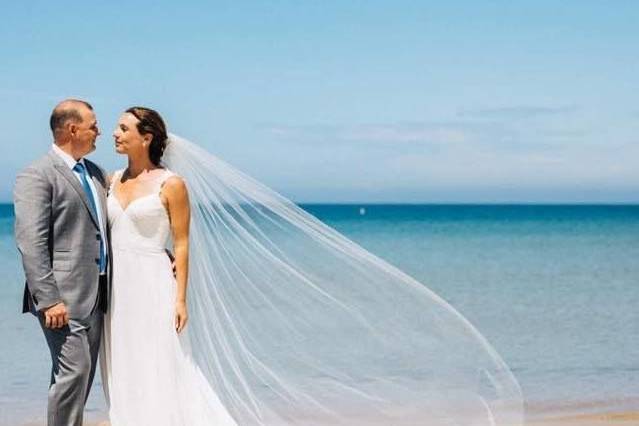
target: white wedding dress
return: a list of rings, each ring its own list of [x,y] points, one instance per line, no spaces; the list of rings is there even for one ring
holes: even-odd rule
[[[228,426],[236,424],[191,357],[191,351],[188,338],[189,325],[178,335],[174,327],[174,312],[176,288],[171,262],[164,250],[171,238],[169,217],[160,197],[161,186],[173,173],[166,170],[149,183],[149,193],[136,199],[124,208],[114,194],[113,183],[107,201],[112,245],[113,280],[109,310],[105,317],[101,361],[102,378],[112,426],[190,426],[205,425]],[[122,171],[114,174],[113,182],[118,182]]]

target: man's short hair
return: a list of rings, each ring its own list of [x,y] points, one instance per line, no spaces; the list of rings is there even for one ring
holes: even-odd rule
[[[78,105],[85,105],[89,110],[93,110],[93,107],[86,101],[75,99],[69,99],[59,103],[54,109],[50,117],[50,126],[53,133],[64,126],[68,121],[72,121],[76,123],[82,122],[82,118],[78,110]]]

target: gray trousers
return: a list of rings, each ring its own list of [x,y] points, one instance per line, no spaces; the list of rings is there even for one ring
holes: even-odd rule
[[[47,415],[48,419],[48,426],[82,426],[84,407],[92,384],[96,369],[101,337],[103,314],[98,309],[94,309],[93,313],[87,318],[83,320],[70,320],[68,324],[61,328],[55,329],[46,328],[44,324],[44,314],[39,311],[37,315],[45,336],[50,351],[52,362],[51,381],[49,386]]]

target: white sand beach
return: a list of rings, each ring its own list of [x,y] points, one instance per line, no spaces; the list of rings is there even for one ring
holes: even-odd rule
[[[526,426],[616,426],[639,426],[639,411],[628,411],[626,412],[613,412],[567,416],[554,416],[526,422]],[[88,423],[84,426],[111,426],[108,421],[96,422]],[[36,426],[34,425],[24,425],[27,426]]]

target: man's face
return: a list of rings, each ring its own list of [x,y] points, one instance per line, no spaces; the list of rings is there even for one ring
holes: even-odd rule
[[[82,122],[76,124],[75,141],[75,147],[79,154],[83,156],[95,150],[96,146],[95,143],[97,138],[100,134],[95,113],[88,108],[84,107],[79,109],[79,112],[82,118]]]

